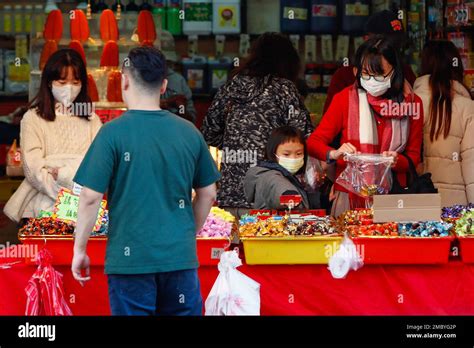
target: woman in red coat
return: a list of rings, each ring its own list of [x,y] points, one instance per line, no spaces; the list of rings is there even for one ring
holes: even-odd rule
[[[423,113],[421,99],[415,95],[404,77],[402,64],[397,52],[384,38],[374,37],[360,46],[356,54],[355,70],[356,82],[335,95],[329,108],[318,127],[307,140],[309,154],[328,163],[337,161],[336,170],[338,177],[346,165],[342,158],[345,153],[365,153],[380,154],[393,157],[393,168],[401,185],[405,185],[408,171],[408,160],[401,153],[410,157],[415,166],[420,162],[420,157],[423,134]],[[335,196],[332,211],[332,215],[337,217],[346,210],[363,205],[363,201],[354,194],[348,192],[342,186],[335,184]],[[341,147],[336,149],[329,146],[335,137],[342,132]]]

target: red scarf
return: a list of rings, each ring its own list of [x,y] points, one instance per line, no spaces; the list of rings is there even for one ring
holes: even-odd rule
[[[404,92],[405,98],[404,102],[399,103],[380,97],[374,97],[367,93],[363,89],[359,89],[355,83],[352,87],[349,92],[348,140],[356,142],[360,144],[359,150],[363,153],[380,153],[384,151],[394,151],[401,152],[405,149],[408,137],[409,120],[409,116],[414,116],[419,110],[414,102],[414,97],[413,92],[409,84],[405,81]],[[379,137],[376,120],[374,113],[378,115],[378,121],[384,123],[382,128],[383,130]]]

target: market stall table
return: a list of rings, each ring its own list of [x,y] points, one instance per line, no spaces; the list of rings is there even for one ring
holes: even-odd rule
[[[383,266],[367,265],[355,272],[350,272],[346,279],[337,280],[332,278],[326,265],[293,265],[257,266],[243,265],[238,269],[261,284],[261,315],[474,315],[474,264],[465,264],[458,261],[454,261],[443,265],[429,266]],[[92,267],[91,274],[92,280],[82,287],[73,279],[68,266],[55,266],[57,270],[64,274],[64,289],[72,311],[76,315],[110,315],[109,309],[106,277],[101,266]],[[7,269],[0,268],[0,315],[24,315],[26,302],[25,287],[36,266],[19,263]],[[206,266],[199,269],[203,297],[206,298],[218,274],[217,266]]]

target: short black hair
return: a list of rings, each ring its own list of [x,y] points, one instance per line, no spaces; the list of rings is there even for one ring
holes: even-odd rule
[[[140,46],[132,49],[129,53],[123,64],[123,69],[130,71],[133,78],[140,86],[147,90],[155,90],[160,88],[166,76],[167,72],[166,59],[160,50],[154,47],[146,46]]]
[[[267,142],[266,147],[265,159],[269,161],[278,163],[278,159],[276,157],[276,152],[279,145],[284,144],[290,142],[298,142],[304,145],[304,160],[305,164],[297,173],[304,172],[307,160],[307,148],[305,138],[302,132],[298,129],[292,126],[281,126],[273,130]]]
[[[402,102],[404,99],[403,90],[405,77],[402,62],[398,51],[385,36],[374,36],[362,44],[357,50],[355,64],[357,70],[356,81],[357,87],[362,88],[360,81],[363,68],[368,65],[369,73],[374,74],[384,74],[382,63],[382,57],[386,59],[389,64],[393,67],[393,74],[391,80],[391,88],[385,93],[384,97],[392,100],[396,102]]]

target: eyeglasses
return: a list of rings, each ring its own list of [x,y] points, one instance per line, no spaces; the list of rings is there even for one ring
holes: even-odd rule
[[[382,82],[393,73],[394,69],[393,69],[386,75],[374,75],[361,73],[361,78],[367,81],[371,79],[369,78],[374,78],[375,81]]]

